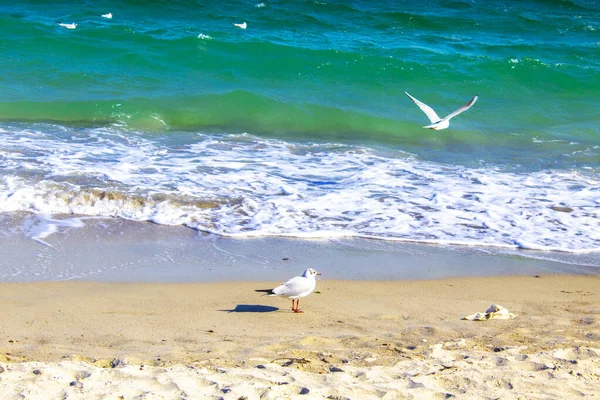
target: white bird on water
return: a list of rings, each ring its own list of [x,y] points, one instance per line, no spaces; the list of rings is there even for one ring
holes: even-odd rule
[[[112,13],[109,12],[109,13],[101,15],[103,18],[112,19],[113,16]]]
[[[257,290],[255,291],[265,293],[269,296],[280,296],[292,299],[292,310],[297,313],[302,313],[303,311],[299,309],[299,298],[305,297],[312,293],[316,286],[315,276],[322,275],[312,268],[308,268],[301,276],[297,276],[288,280],[281,285],[272,289],[267,289]]]
[[[449,120],[455,116],[469,109],[477,100],[478,96],[476,95],[467,103],[452,113],[441,119],[434,110],[430,107],[424,103],[418,100],[406,92],[404,93],[425,113],[430,120],[432,124],[422,127],[434,130],[438,130],[445,129],[449,127]]]
[[[244,22],[240,24],[241,23],[234,23],[233,25],[242,29],[246,29],[247,28],[247,24],[244,20]]]
[[[70,23],[70,24],[58,22],[58,26],[59,25],[68,29],[76,29],[77,25],[76,23]]]

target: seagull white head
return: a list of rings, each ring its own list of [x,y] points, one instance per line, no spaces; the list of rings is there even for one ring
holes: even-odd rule
[[[457,110],[443,118],[440,118],[434,110],[430,107],[424,103],[418,100],[406,92],[404,93],[425,113],[430,120],[432,124],[422,127],[434,130],[438,130],[445,129],[449,127],[449,120],[455,116],[469,109],[477,100],[478,96],[476,95],[467,103],[461,107]]]
[[[321,274],[316,271],[316,270],[312,268],[308,268],[307,271],[306,269],[302,275],[303,277],[307,277],[311,276],[313,277]]]
[[[234,23],[234,26],[238,27],[242,29],[246,29],[247,28],[247,24],[245,21],[242,23]]]

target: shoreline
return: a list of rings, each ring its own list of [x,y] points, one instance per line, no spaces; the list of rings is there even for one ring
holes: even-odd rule
[[[127,399],[144,393],[157,395],[202,398],[206,394],[238,399],[297,395],[304,387],[317,397],[365,398],[432,397],[447,394],[460,397],[512,396],[557,397],[579,393],[592,395],[600,382],[600,276],[544,275],[537,278],[521,276],[402,281],[360,281],[318,280],[317,292],[299,302],[305,314],[292,313],[288,299],[261,296],[253,291],[279,282],[222,282],[181,284],[151,283],[43,282],[0,284],[0,312],[3,322],[0,332],[0,390],[55,390],[86,398],[112,387],[122,391]],[[514,319],[477,322],[461,320],[466,315],[486,310],[491,303],[503,305],[518,316]],[[225,395],[228,388],[236,397]]]
[[[430,245],[363,239],[331,239],[325,240],[282,238],[235,239],[205,234],[183,226],[170,226],[108,218],[90,218],[70,215],[54,216],[49,220],[27,213],[0,214],[0,255],[0,282],[20,282],[76,280],[106,282],[151,282],[174,283],[282,280],[299,274],[308,267],[315,268],[328,279],[355,280],[396,280],[439,279],[459,277],[555,274],[580,275],[600,275],[600,253],[588,254],[571,254],[473,247]],[[53,234],[40,234],[56,229]]]

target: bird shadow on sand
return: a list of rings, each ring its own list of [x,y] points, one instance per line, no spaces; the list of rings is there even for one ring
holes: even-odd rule
[[[242,304],[238,304],[234,309],[228,310],[220,310],[218,311],[228,312],[251,313],[260,313],[273,312],[279,310],[279,308],[271,306],[257,305]]]

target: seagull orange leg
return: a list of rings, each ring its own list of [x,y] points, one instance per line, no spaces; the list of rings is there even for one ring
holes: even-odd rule
[[[303,311],[299,309],[299,299],[297,299],[296,302],[296,307],[294,311],[294,312],[299,313],[303,313]]]

